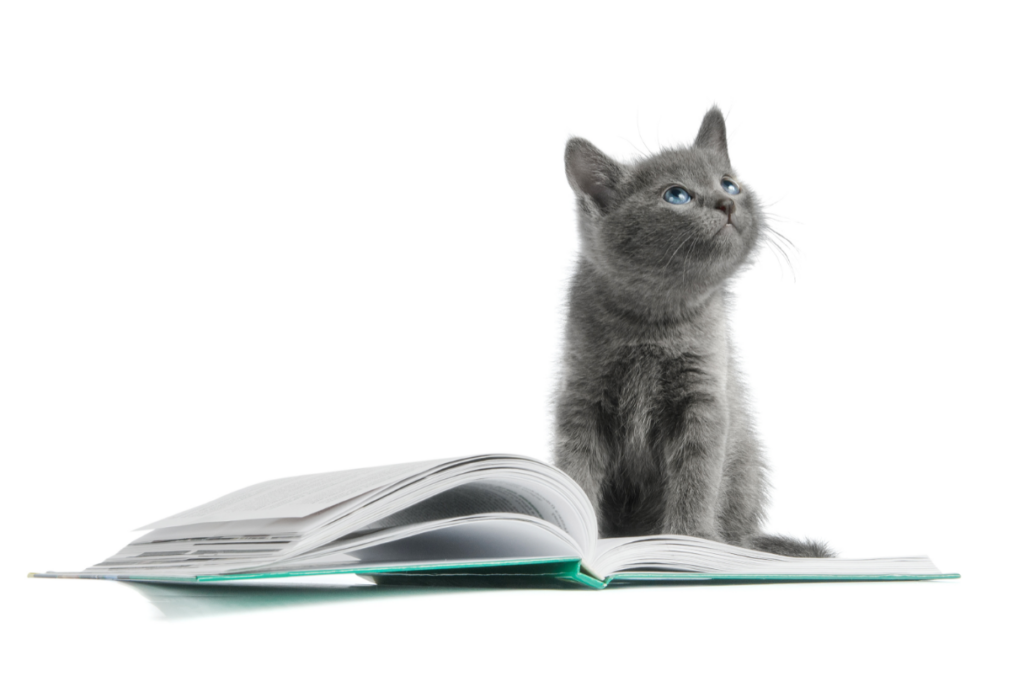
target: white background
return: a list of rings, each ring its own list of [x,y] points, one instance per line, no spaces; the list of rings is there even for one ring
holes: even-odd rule
[[[1021,128],[1019,20],[1014,3],[767,6],[719,2],[605,5],[294,3],[32,3],[6,3],[0,17],[0,439],[4,460],[4,537],[5,660],[30,660],[37,672],[120,673],[363,671],[380,662],[390,667],[522,673],[545,664],[562,672],[672,673],[707,668],[843,672],[998,672],[1019,634],[1021,411]],[[561,165],[566,138],[581,134],[620,159],[693,138],[705,109],[717,102],[726,112],[733,165],[770,207],[775,227],[796,244],[790,267],[767,251],[735,285],[734,329],[774,474],[771,531],[825,538],[846,556],[928,554],[959,582],[632,589],[602,592],[490,592],[236,596],[157,608],[126,585],[24,578],[29,571],[82,569],[130,540],[130,529],[256,481],[294,474],[493,451],[548,457],[565,288],[577,250],[572,198]]]

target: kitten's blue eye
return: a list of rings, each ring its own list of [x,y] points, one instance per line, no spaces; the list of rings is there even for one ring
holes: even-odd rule
[[[684,189],[678,186],[674,186],[665,191],[663,196],[664,200],[673,204],[684,204],[692,200],[691,195]]]
[[[731,195],[735,195],[739,194],[740,190],[737,184],[732,181],[728,179],[723,178],[721,182],[721,186],[727,193]]]

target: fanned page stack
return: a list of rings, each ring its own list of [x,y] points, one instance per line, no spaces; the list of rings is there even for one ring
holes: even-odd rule
[[[844,580],[916,580],[960,577],[941,573],[927,557],[863,559],[815,559],[783,557],[696,538],[672,535],[599,539],[596,513],[581,488],[562,472],[534,459],[510,455],[484,455],[284,478],[256,484],[145,527],[150,531],[110,558],[82,572],[36,574],[40,577],[70,577],[208,584],[278,582],[288,578],[329,582],[354,572],[379,584],[606,587],[610,584],[657,581]]]

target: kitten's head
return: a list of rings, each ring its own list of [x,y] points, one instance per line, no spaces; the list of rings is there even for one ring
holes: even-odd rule
[[[569,139],[565,156],[567,177],[578,198],[579,224],[583,256],[611,283],[634,296],[658,303],[657,295],[677,297],[683,304],[697,303],[722,284],[746,261],[757,244],[764,221],[756,198],[732,170],[728,156],[724,118],[717,106],[707,112],[693,146],[666,150],[631,164],[617,163],[583,138]]]

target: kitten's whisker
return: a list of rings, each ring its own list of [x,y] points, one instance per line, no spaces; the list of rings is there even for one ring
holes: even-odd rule
[[[687,245],[683,257],[684,261],[690,260],[690,255],[693,251],[694,246],[698,243],[698,238],[694,236],[684,233],[683,239],[673,252],[671,257],[662,270],[663,275],[668,268],[675,256],[684,245]],[[673,285],[674,279],[671,277],[663,277],[662,288],[667,290]]]
[[[778,237],[785,241],[789,246],[793,246],[789,240],[776,231],[765,225],[765,236],[763,240],[776,259],[782,269],[788,268],[795,282],[796,276],[795,269],[789,254],[785,249],[775,238]],[[783,258],[786,262],[783,266]]]
[[[806,227],[806,223],[787,217],[783,217],[772,212],[762,211],[761,213],[769,220],[776,222],[784,222]]]
[[[642,136],[642,133],[640,129],[639,116],[639,110],[637,110],[636,119],[636,127],[638,135],[642,143],[647,150],[648,154],[648,157],[653,157],[654,154],[647,145]]]
[[[769,237],[776,238],[777,240],[781,240],[780,244],[784,244],[789,247],[795,252],[799,250],[794,243],[787,237],[766,223],[764,225],[765,231]]]
[[[775,259],[781,270],[783,266],[782,262],[776,249],[770,240],[765,239],[764,243],[764,249],[768,250],[772,255]]]
[[[663,266],[662,270],[663,274],[668,268],[675,256],[679,251],[681,247],[689,241],[692,241],[692,237],[689,236],[689,234],[684,232],[681,240],[679,244],[673,251],[671,255],[665,265]]]
[[[620,138],[630,144],[637,153],[643,157],[650,158],[648,157],[653,157],[653,152],[652,154],[649,150],[646,154],[639,148],[629,139],[621,135]]]
[[[784,248],[794,252],[794,253],[798,251],[797,247],[788,239],[776,232],[767,233],[769,239],[774,243],[781,248]]]

